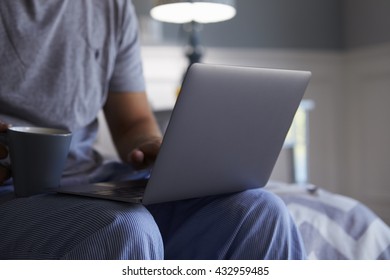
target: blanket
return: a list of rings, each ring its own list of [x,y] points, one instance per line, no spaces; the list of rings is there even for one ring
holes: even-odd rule
[[[323,189],[310,185],[300,185],[280,184],[273,182],[268,185],[267,188],[282,198],[286,204],[302,236],[307,252],[309,259],[322,259],[333,260],[342,259],[363,260],[390,259],[390,228],[371,210],[360,202],[352,198],[330,192]]]

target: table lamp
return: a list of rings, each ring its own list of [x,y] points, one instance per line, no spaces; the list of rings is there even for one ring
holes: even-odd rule
[[[186,55],[189,59],[189,64],[200,62],[202,55],[202,51],[199,38],[199,24],[219,22],[228,20],[234,17],[236,13],[235,4],[235,0],[195,0],[191,1],[179,0],[155,0],[150,13],[153,18],[160,21],[179,24],[190,24],[188,29],[189,35],[189,50]]]

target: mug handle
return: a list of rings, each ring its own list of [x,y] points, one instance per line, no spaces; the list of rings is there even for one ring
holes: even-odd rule
[[[7,132],[6,131],[4,132],[0,132],[0,144],[7,144],[8,142],[7,136]]]
[[[7,129],[6,131],[0,132],[0,145],[3,145],[8,146],[8,144]],[[11,166],[10,165],[10,161],[9,154],[8,155],[6,158],[2,159],[0,159],[0,165],[7,167]]]

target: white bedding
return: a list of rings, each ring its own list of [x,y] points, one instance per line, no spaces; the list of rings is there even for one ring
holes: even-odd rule
[[[266,188],[271,191],[280,196],[286,204],[301,233],[307,252],[309,259],[346,259],[361,260],[390,259],[390,228],[374,213],[364,205],[358,201],[351,198],[326,191],[326,190],[309,185],[294,185],[272,182],[270,182]]]

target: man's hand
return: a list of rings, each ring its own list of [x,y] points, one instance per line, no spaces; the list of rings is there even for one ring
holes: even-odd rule
[[[131,151],[128,156],[128,162],[129,162],[137,169],[142,169],[148,167],[153,164],[156,158],[161,145],[162,139],[160,138],[155,138],[151,139],[148,139],[143,142],[136,148]]]
[[[11,173],[9,169],[9,168],[6,167],[0,164],[0,185],[2,185],[6,180],[10,178]],[[6,147],[0,143],[0,160],[5,159],[8,155],[8,151]],[[6,132],[9,126],[9,125],[6,124],[0,121],[0,133],[2,133]]]

